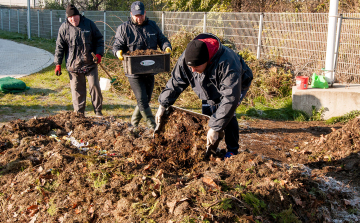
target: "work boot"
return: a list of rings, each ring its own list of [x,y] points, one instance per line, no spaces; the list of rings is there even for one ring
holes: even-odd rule
[[[148,107],[148,108],[144,110],[146,111],[140,111],[141,114],[144,119],[144,120],[151,129],[155,129],[156,125],[154,115],[153,115],[150,107]]]
[[[103,115],[101,111],[96,111],[95,114],[95,116],[100,118],[104,116]]]
[[[85,112],[75,111],[74,109],[74,111],[77,115],[84,116],[85,116]]]
[[[138,106],[136,106],[131,118],[131,123],[134,127],[138,127],[138,125],[142,117],[142,114],[141,114]]]

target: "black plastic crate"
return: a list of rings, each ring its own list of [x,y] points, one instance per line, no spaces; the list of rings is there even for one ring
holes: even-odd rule
[[[165,53],[167,54],[145,55],[140,55],[134,56],[124,55],[123,67],[126,74],[144,74],[155,73],[168,72],[170,69],[170,53]]]

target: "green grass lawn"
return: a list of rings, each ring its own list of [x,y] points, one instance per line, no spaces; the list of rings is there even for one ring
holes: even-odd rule
[[[19,79],[25,82],[30,89],[22,93],[10,94],[0,93],[0,123],[7,122],[16,119],[24,119],[26,120],[35,116],[44,116],[53,115],[62,111],[72,111],[73,109],[68,75],[65,68],[65,64],[63,62],[62,69],[63,74],[59,77],[54,74],[55,65],[52,65],[38,72]],[[107,91],[103,91],[103,115],[110,116],[120,117],[128,120],[136,103],[136,101],[120,95]],[[55,50],[55,40],[33,37],[30,41],[26,35],[4,31],[0,30],[0,38],[10,40],[28,45],[37,47],[48,51],[53,54]],[[85,115],[90,116],[94,115],[89,93],[87,96],[86,110]],[[158,106],[157,104],[150,105],[155,113]],[[106,77],[99,67],[100,77]],[[15,67],[19,63],[18,61],[13,63]]]

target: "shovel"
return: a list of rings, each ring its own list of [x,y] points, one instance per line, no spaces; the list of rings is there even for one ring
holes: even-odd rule
[[[101,63],[98,63],[99,66],[100,64],[100,66],[110,79],[111,80],[113,80],[112,77],[107,71]],[[93,59],[97,59],[96,55],[92,52],[91,51],[91,55],[95,58]]]
[[[114,86],[119,84],[116,80],[116,78],[112,78],[112,77],[107,71],[101,63],[98,63],[102,69],[107,75],[110,78],[111,82],[110,82],[113,87],[113,89],[115,92],[116,93],[121,94],[121,92],[119,92],[119,90]],[[96,55],[92,52],[91,51],[91,55],[95,58],[93,59],[97,59]]]
[[[216,155],[217,153],[217,149],[220,142],[224,137],[224,131],[221,131],[218,138],[214,144],[207,144],[206,147],[206,151],[204,157],[204,158],[208,160],[209,159],[211,155]],[[198,113],[188,110],[174,106],[170,106],[165,112],[167,114],[168,114],[177,110],[181,112],[185,112],[189,114],[197,116],[202,118],[205,117],[209,120],[210,116]],[[159,134],[161,132],[160,131],[165,123],[164,120],[164,115],[163,115],[160,120],[155,129],[153,134],[153,138],[155,138],[155,134]]]

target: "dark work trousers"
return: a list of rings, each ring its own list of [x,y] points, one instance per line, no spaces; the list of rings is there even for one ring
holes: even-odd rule
[[[129,83],[135,95],[140,112],[141,111],[145,111],[149,106],[149,105],[154,87],[154,75],[152,74],[146,75],[148,74],[138,74],[140,75],[128,76]]]
[[[225,134],[225,141],[227,148],[227,152],[231,152],[235,155],[238,154],[239,144],[239,127],[238,122],[236,116],[236,114],[234,114],[227,126],[226,126],[224,130]],[[206,115],[211,116],[215,113],[218,107],[218,105],[209,105],[206,100],[202,100],[202,113]],[[242,91],[241,92],[241,97],[239,102],[238,107],[245,96],[248,90],[244,90]]]
[[[89,92],[91,96],[91,99],[94,110],[94,112],[102,111],[102,105],[103,99],[101,91],[100,86],[97,66],[86,73],[77,73],[69,72],[70,82],[74,111],[84,113],[86,104],[86,79],[88,80],[89,88]]]

